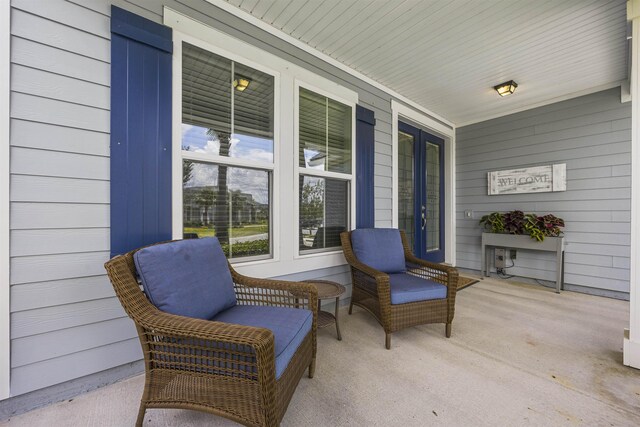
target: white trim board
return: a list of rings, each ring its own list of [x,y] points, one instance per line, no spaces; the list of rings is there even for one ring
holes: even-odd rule
[[[10,211],[10,0],[0,0],[0,400],[10,397],[10,270],[10,223],[9,219]]]
[[[391,103],[392,119],[392,226],[398,228],[398,122],[401,117],[419,125],[426,130],[433,132],[445,140],[445,241],[445,263],[456,266],[456,227],[455,216],[456,212],[455,155],[455,127],[451,129],[415,110],[392,99]]]
[[[410,106],[414,109],[431,118],[441,122],[453,128],[456,124],[429,110],[406,97],[344,64],[301,41],[255,17],[241,9],[234,6],[224,0],[205,0],[213,5],[245,21],[254,26],[259,28],[304,51],[333,66],[386,93]]]
[[[631,228],[630,233],[631,237],[630,254],[630,309],[629,330],[625,332],[623,340],[623,364],[640,369],[640,266],[639,262],[640,256],[640,126],[640,74],[640,0],[634,0],[627,3],[628,7],[628,19],[632,19],[632,33],[631,72],[630,76],[632,104],[632,133],[631,156]]]

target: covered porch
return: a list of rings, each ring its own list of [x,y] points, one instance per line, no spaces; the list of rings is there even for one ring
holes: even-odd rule
[[[561,303],[555,294],[536,286],[487,278],[457,294],[456,331],[448,341],[442,338],[442,325],[428,325],[408,329],[395,335],[393,352],[380,346],[380,331],[371,316],[356,308],[350,317],[343,308],[343,341],[336,341],[334,329],[322,329],[319,335],[317,377],[301,379],[282,426],[319,425],[471,425],[484,426],[507,425],[638,425],[639,421],[640,372],[622,367],[619,327],[628,320],[627,302],[566,291]],[[133,425],[145,376],[139,375],[57,404],[14,417],[2,424],[8,427],[64,425]],[[145,419],[146,425],[236,425],[230,421],[191,411],[177,410],[152,410]]]
[[[315,378],[302,378],[281,423],[285,425],[640,425],[640,417],[640,121],[640,0],[500,1],[113,0],[0,0],[0,425],[133,425],[144,384],[142,354],[134,324],[125,313],[104,270],[105,261],[136,248],[166,240],[217,237],[224,255],[242,276],[291,281],[326,280],[346,290],[337,301],[343,340],[338,342],[331,328],[319,330]],[[360,228],[401,229],[419,259],[454,268],[479,282],[457,292],[452,337],[446,339],[444,325],[423,325],[395,331],[391,351],[382,346],[384,334],[376,320],[358,307],[348,316],[354,279],[341,245],[340,233]],[[562,220],[563,253],[519,250],[483,257],[481,217],[512,211]],[[190,411],[149,409],[144,425],[231,425],[225,418]],[[544,168],[545,180],[561,170],[561,183],[497,191],[490,181],[498,174],[530,174]],[[321,308],[334,312],[333,300],[325,300]],[[489,278],[479,274],[486,261]]]

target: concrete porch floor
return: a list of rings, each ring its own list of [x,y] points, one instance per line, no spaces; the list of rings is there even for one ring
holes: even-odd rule
[[[546,288],[486,279],[458,293],[452,338],[444,338],[444,325],[430,325],[411,328],[393,334],[391,351],[384,350],[384,332],[369,314],[356,307],[351,317],[343,308],[341,323],[343,342],[335,340],[335,328],[320,329],[317,369],[315,379],[302,378],[282,424],[286,426],[387,426],[391,425],[418,426],[432,425],[469,426],[565,425],[640,426],[640,371],[622,366],[622,335],[629,318],[628,302],[567,292],[558,295]],[[143,376],[138,376],[58,404],[43,408],[0,422],[0,426],[128,426],[134,424],[143,385]],[[237,425],[229,421],[211,415],[181,410],[148,410],[145,420],[145,426]]]

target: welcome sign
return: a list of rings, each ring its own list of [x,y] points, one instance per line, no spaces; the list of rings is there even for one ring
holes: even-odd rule
[[[556,164],[552,165],[509,170],[496,171],[488,173],[488,195],[516,194],[545,192],[566,191],[566,164]]]

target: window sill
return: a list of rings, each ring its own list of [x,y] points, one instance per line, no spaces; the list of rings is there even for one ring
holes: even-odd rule
[[[282,276],[305,272],[311,273],[309,278],[313,278],[313,271],[339,266],[348,265],[341,250],[335,251],[296,256],[292,259],[285,260],[271,259],[242,262],[232,263],[232,266],[241,274],[249,276],[266,278]]]

